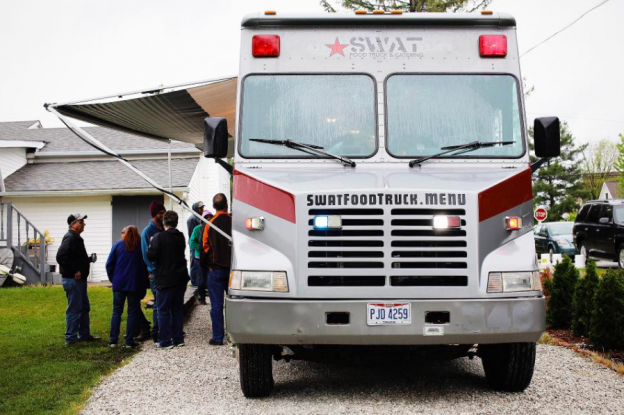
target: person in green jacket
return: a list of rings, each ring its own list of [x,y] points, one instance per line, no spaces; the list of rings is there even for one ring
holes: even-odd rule
[[[189,240],[190,247],[195,256],[195,259],[199,265],[199,253],[203,251],[202,242],[203,231],[205,224],[203,222],[194,228]],[[200,305],[206,305],[206,298],[208,286],[207,281],[207,276],[208,270],[200,265],[200,274],[198,284],[198,300]],[[209,221],[213,216],[212,213],[206,210],[201,215]]]

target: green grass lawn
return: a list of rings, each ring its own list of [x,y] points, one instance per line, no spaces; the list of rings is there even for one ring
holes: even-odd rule
[[[88,289],[91,306],[91,330],[93,335],[103,337],[101,342],[66,346],[64,342],[66,297],[61,286],[0,289],[0,414],[75,414],[82,408],[89,396],[91,388],[99,383],[101,378],[123,364],[135,351],[121,348],[111,349],[107,347],[112,309],[112,289],[103,287],[92,287]],[[125,323],[122,323],[121,335],[125,334]],[[146,317],[151,320],[151,309]]]

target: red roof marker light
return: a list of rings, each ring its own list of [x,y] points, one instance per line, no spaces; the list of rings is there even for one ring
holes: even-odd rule
[[[252,39],[252,55],[255,57],[279,57],[280,53],[280,39],[279,35],[254,35]]]
[[[502,58],[506,57],[507,53],[507,39],[505,35],[483,35],[479,37],[479,52],[481,57],[498,57]]]

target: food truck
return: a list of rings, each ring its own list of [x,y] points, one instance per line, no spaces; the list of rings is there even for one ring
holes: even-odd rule
[[[482,360],[488,384],[501,391],[522,391],[531,383],[537,342],[545,328],[545,302],[537,267],[533,234],[533,196],[528,134],[514,17],[501,13],[484,12],[467,14],[376,12],[307,15],[269,12],[245,16],[242,22],[233,180],[233,260],[226,306],[226,331],[237,348],[243,394],[248,397],[268,396],[273,389],[272,360],[304,358],[315,351],[363,346],[423,346],[427,351],[439,347],[454,350],[454,357],[476,355]],[[534,120],[535,155],[546,158],[559,155],[559,120],[553,117]],[[224,119],[207,120],[205,156],[218,158],[226,156],[228,135]]]

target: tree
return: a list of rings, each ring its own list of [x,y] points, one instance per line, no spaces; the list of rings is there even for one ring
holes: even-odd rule
[[[591,318],[594,307],[594,296],[600,281],[597,272],[596,260],[590,258],[587,261],[586,273],[584,277],[579,279],[576,284],[572,305],[572,330],[576,335],[583,336],[589,335],[591,328]]]
[[[533,188],[535,206],[544,205],[549,209],[549,220],[556,221],[561,220],[563,214],[576,211],[579,206],[578,199],[586,198],[588,194],[581,180],[582,173],[580,168],[579,159],[587,144],[576,147],[574,142],[575,138],[568,129],[567,123],[563,122],[560,124],[561,144],[561,153],[559,157],[549,159],[537,170]],[[530,139],[530,150],[534,151],[533,136],[533,130],[529,129]],[[537,162],[538,158],[531,154],[531,163]]]
[[[618,183],[617,195],[614,195],[615,198],[619,195],[624,195],[624,134],[619,134],[620,142],[616,145],[618,152],[617,158],[614,164],[615,170],[620,173]]]
[[[386,11],[395,10],[402,10],[408,12],[472,12],[488,6],[492,0],[380,0],[376,1],[372,0],[335,0],[334,3],[346,9],[357,10],[366,10],[370,11],[377,10],[382,10]],[[320,3],[327,12],[336,12],[335,8],[330,2],[330,0],[320,0]]]
[[[564,256],[562,261],[555,266],[554,274],[552,280],[545,280],[545,288],[550,292],[550,296],[548,300],[546,314],[546,321],[551,328],[557,328],[570,329],[572,322],[572,306],[575,287],[579,278],[579,272],[574,265],[569,257]]]
[[[613,170],[618,156],[618,149],[616,144],[607,139],[603,139],[597,142],[594,142],[588,145],[582,154],[582,168],[584,175],[585,186],[591,199],[600,199],[600,191],[604,182],[608,179],[610,174]]]

